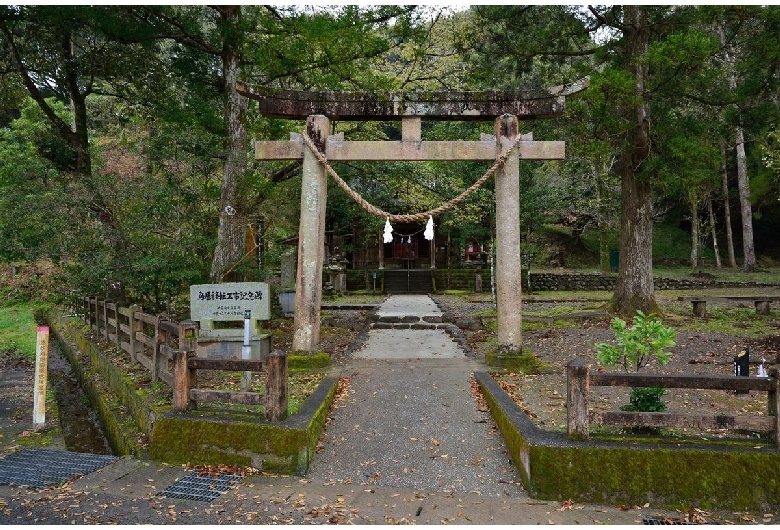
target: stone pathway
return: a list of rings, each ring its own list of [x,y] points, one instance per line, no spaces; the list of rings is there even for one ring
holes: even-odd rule
[[[351,481],[356,484],[412,488],[449,493],[479,492],[484,495],[515,497],[525,495],[516,468],[506,453],[504,443],[488,412],[479,410],[472,392],[471,374],[483,367],[465,353],[443,329],[371,329],[364,347],[354,352],[341,373],[350,380],[348,395],[335,409],[322,441],[321,451],[314,458],[307,477],[325,481]],[[378,310],[378,316],[441,316],[441,311],[428,296],[395,296],[389,298]]]

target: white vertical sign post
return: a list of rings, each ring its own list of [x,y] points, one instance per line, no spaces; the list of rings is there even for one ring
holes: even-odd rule
[[[36,354],[34,390],[33,430],[37,432],[43,429],[45,425],[46,393],[47,393],[47,372],[48,358],[49,326],[38,326],[37,331]]]
[[[242,350],[242,359],[247,360],[251,359],[251,340],[250,342],[251,334],[251,310],[245,310],[244,315],[244,340]],[[252,372],[250,371],[244,371],[242,377],[241,386],[241,390],[245,392],[251,388]]]

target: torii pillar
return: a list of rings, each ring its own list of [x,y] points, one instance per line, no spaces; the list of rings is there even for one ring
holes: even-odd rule
[[[519,119],[534,119],[561,116],[565,109],[565,97],[587,88],[589,80],[585,79],[572,84],[543,91],[465,93],[461,92],[367,93],[305,92],[269,89],[237,83],[237,91],[247,97],[258,100],[261,113],[272,118],[306,119],[306,133],[327,161],[355,161],[496,160],[505,155],[517,139]],[[565,155],[565,142],[537,142],[530,134],[521,138],[496,174],[496,263],[498,352],[487,359],[488,363],[510,367],[522,352],[521,288],[519,186],[519,160],[545,160],[562,159]],[[303,174],[293,349],[301,351],[315,351],[319,342],[327,174],[322,164],[306,145],[301,135],[291,135],[291,141],[260,141],[255,143],[255,158],[259,160],[284,160],[303,159]],[[421,135],[421,119],[471,121],[495,119],[495,136],[484,137],[479,141],[423,141]],[[329,136],[330,120],[353,121],[401,120],[402,124],[402,141],[344,141],[343,135]]]
[[[506,364],[504,357],[520,354],[522,347],[522,318],[521,303],[522,295],[520,239],[520,215],[519,198],[520,194],[519,175],[519,154],[516,150],[511,152],[503,165],[495,174],[496,223],[495,272],[497,323],[497,337],[499,348],[496,358],[490,359],[493,364]],[[503,115],[495,120],[495,134],[497,141],[497,157],[505,154],[512,144],[518,133],[518,121],[515,115]]]
[[[303,153],[301,200],[299,227],[298,256],[294,321],[293,350],[300,351],[315,351],[320,339],[320,312],[322,293],[322,277],[325,248],[325,220],[327,196],[327,175],[325,169],[310,150],[305,149]],[[306,125],[306,132],[320,150],[324,152],[331,123],[326,116],[317,115],[308,117]]]

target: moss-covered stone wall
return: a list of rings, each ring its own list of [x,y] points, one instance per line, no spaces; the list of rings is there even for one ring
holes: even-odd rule
[[[175,464],[212,464],[217,463],[251,467],[269,472],[303,475],[308,468],[335,395],[338,380],[334,377],[326,377],[300,411],[283,422],[274,423],[237,419],[209,417],[202,416],[196,411],[184,413],[167,413],[160,415],[155,423],[150,454],[153,459]]]
[[[338,378],[326,376],[298,413],[279,423],[268,423],[263,420],[232,419],[228,416],[202,415],[195,411],[185,413],[161,412],[136,391],[134,383],[104,355],[102,351],[85,336],[79,321],[52,315],[49,319],[63,353],[67,357],[98,415],[115,454],[144,456],[174,464],[201,464],[206,465],[229,464],[254,467],[265,471],[292,474],[304,474],[308,468],[336,392]],[[321,355],[314,358],[294,356],[293,368],[302,369],[326,364]]]
[[[81,386],[96,412],[114,453],[120,456],[131,455],[144,456],[146,436],[154,422],[154,412],[135,391],[127,376],[116,367],[103,355],[101,351],[84,336],[76,321],[58,316],[50,316],[50,324],[62,352],[69,362]]]
[[[770,511],[780,509],[780,451],[765,447],[648,444],[592,441],[578,442],[569,440],[565,435],[538,430],[488,373],[482,372],[475,375],[529,494],[534,498],[608,504],[642,505],[649,502],[652,506],[676,509],[698,508],[749,511]]]

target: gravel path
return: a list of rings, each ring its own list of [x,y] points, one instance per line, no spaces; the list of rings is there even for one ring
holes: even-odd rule
[[[348,393],[332,414],[332,421],[327,425],[320,449],[314,459],[307,477],[316,480],[351,481],[356,484],[413,488],[458,493],[478,492],[484,495],[499,496],[516,496],[522,494],[522,485],[515,469],[505,452],[505,446],[487,411],[479,411],[471,394],[470,375],[477,367],[473,361],[446,359],[446,366],[437,360],[394,361],[365,361],[350,366],[351,373]]]

